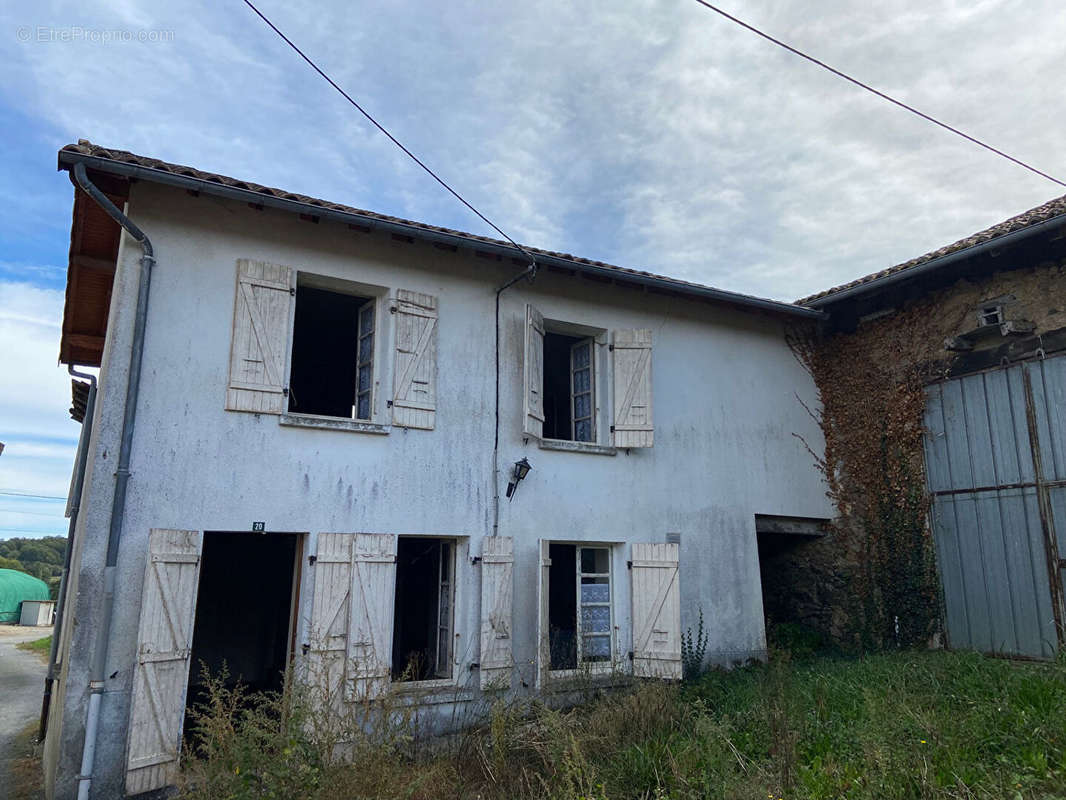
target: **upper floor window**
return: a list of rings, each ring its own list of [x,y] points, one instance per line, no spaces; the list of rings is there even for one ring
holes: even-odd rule
[[[575,442],[565,448],[601,452],[604,447],[584,448],[576,443],[632,448],[653,446],[651,331],[646,329],[604,331],[569,323],[546,321],[537,307],[526,305],[524,375],[524,433],[541,440],[546,448],[554,441]],[[607,392],[607,402],[600,403],[600,395]]]
[[[291,412],[370,421],[373,410],[375,320],[376,298],[299,285],[296,292],[288,405]]]
[[[594,442],[596,438],[595,414],[594,345],[592,337],[579,337],[546,331],[544,338],[544,365],[543,372],[544,400],[544,438],[585,442]]]
[[[438,300],[435,296],[404,289],[394,290],[302,272],[287,266],[239,258],[226,401],[227,410],[281,415],[281,424],[387,434],[390,425],[411,428],[434,429],[436,416]]]

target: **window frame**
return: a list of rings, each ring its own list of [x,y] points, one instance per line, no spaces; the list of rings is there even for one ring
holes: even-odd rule
[[[380,402],[382,390],[392,378],[389,355],[393,344],[394,326],[382,326],[383,311],[388,307],[390,291],[388,287],[340,278],[316,272],[293,268],[292,289],[290,301],[289,327],[286,345],[285,376],[285,410],[279,416],[279,423],[284,426],[346,431],[359,433],[386,434],[390,432],[389,415]],[[367,299],[358,309],[359,318],[365,309],[373,309],[373,341],[371,347],[370,418],[357,418],[359,352],[358,341],[363,337],[358,329],[356,350],[353,355],[356,360],[356,374],[352,400],[353,417],[316,414],[288,410],[288,397],[291,387],[296,320],[295,315],[296,300],[301,287],[322,290]]]
[[[575,614],[576,666],[572,668],[552,669],[549,653],[544,655],[549,659],[542,669],[550,681],[590,674],[595,675],[609,674],[615,672],[619,663],[617,650],[618,634],[617,628],[618,614],[616,607],[619,591],[614,563],[618,543],[557,540],[547,540],[552,545],[565,545],[575,547],[575,591],[576,609]],[[591,661],[582,661],[584,634],[582,628],[581,611],[583,605],[581,595],[582,577],[608,577],[608,602],[594,604],[599,606],[606,605],[609,610],[609,621],[607,637],[609,641],[609,655],[606,659]],[[582,573],[581,554],[582,549],[606,550],[608,573]],[[545,608],[549,615],[541,622],[545,627],[550,623],[550,593]],[[547,631],[539,631],[540,636],[546,635]]]
[[[390,688],[393,693],[417,692],[429,689],[450,688],[458,685],[459,665],[455,659],[457,630],[460,618],[458,605],[460,598],[460,583],[457,577],[457,570],[462,561],[460,555],[461,551],[465,553],[468,542],[465,537],[449,536],[443,535],[397,534],[397,549],[400,539],[438,539],[438,547],[448,544],[450,551],[449,557],[451,564],[449,593],[450,605],[449,609],[450,615],[448,658],[448,669],[446,675],[440,675],[439,659],[440,653],[440,577],[438,577],[438,608],[436,634],[433,644],[438,660],[433,677],[421,680],[400,681],[390,676]],[[393,636],[395,636],[396,614],[395,600],[393,600],[392,615]]]
[[[538,441],[538,446],[543,449],[610,455],[616,455],[616,449],[603,438],[603,432],[610,430],[603,417],[612,402],[610,395],[611,385],[607,355],[609,330],[601,328],[544,317],[544,333],[560,335],[583,340],[571,345],[570,364],[568,379],[570,394],[571,437],[575,428],[574,410],[573,363],[573,348],[586,342],[589,346],[590,400],[592,438],[587,441],[560,439],[543,436]]]

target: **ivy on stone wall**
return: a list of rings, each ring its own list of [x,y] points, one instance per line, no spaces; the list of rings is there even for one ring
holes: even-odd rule
[[[939,628],[939,591],[931,532],[927,523],[929,503],[924,474],[923,429],[926,384],[943,373],[943,333],[959,320],[944,320],[925,307],[902,311],[862,325],[857,332],[822,337],[812,330],[794,330],[789,337],[794,352],[814,378],[821,403],[818,410],[808,409],[820,425],[825,441],[824,455],[807,445],[825,478],[830,496],[838,511],[828,546],[834,548],[834,567],[846,573],[846,592],[832,601],[845,608],[846,624],[842,639],[859,648],[925,645]]]

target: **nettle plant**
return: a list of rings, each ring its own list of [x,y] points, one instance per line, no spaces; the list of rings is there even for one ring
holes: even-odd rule
[[[931,530],[928,525],[930,499],[926,488],[923,451],[923,424],[926,383],[944,374],[943,351],[939,350],[947,324],[922,305],[869,323],[854,333],[822,336],[811,330],[791,331],[789,339],[793,351],[815,380],[821,408],[808,410],[818,423],[825,438],[825,454],[819,454],[804,441],[825,478],[829,496],[838,509],[829,546],[834,548],[834,567],[847,574],[847,595],[833,600],[847,606],[849,637],[862,647],[919,646],[926,644],[939,626],[940,601]]]

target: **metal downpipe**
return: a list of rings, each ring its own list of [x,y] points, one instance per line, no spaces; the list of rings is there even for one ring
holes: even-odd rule
[[[153,248],[148,237],[89,180],[83,163],[76,163],[72,172],[74,182],[85,192],[142,247],[141,270],[131,346],[127,386],[114,493],[111,512],[104,576],[104,594],[90,670],[90,695],[77,796],[79,800],[88,800],[93,774],[101,702],[104,686],[114,605],[115,575],[123,522],[131,452],[139,391],[151,275],[155,261]]]
[[[52,691],[56,675],[58,649],[63,629],[63,615],[66,605],[67,586],[74,544],[74,539],[85,477],[87,454],[93,426],[93,418],[97,388],[97,379],[93,375],[76,371],[72,365],[68,365],[68,372],[71,376],[84,379],[89,382],[89,389],[82,429],[77,455],[76,469],[70,502],[70,518],[62,572],[57,596],[56,619],[53,631],[39,725],[38,740],[43,741],[47,731]]]

